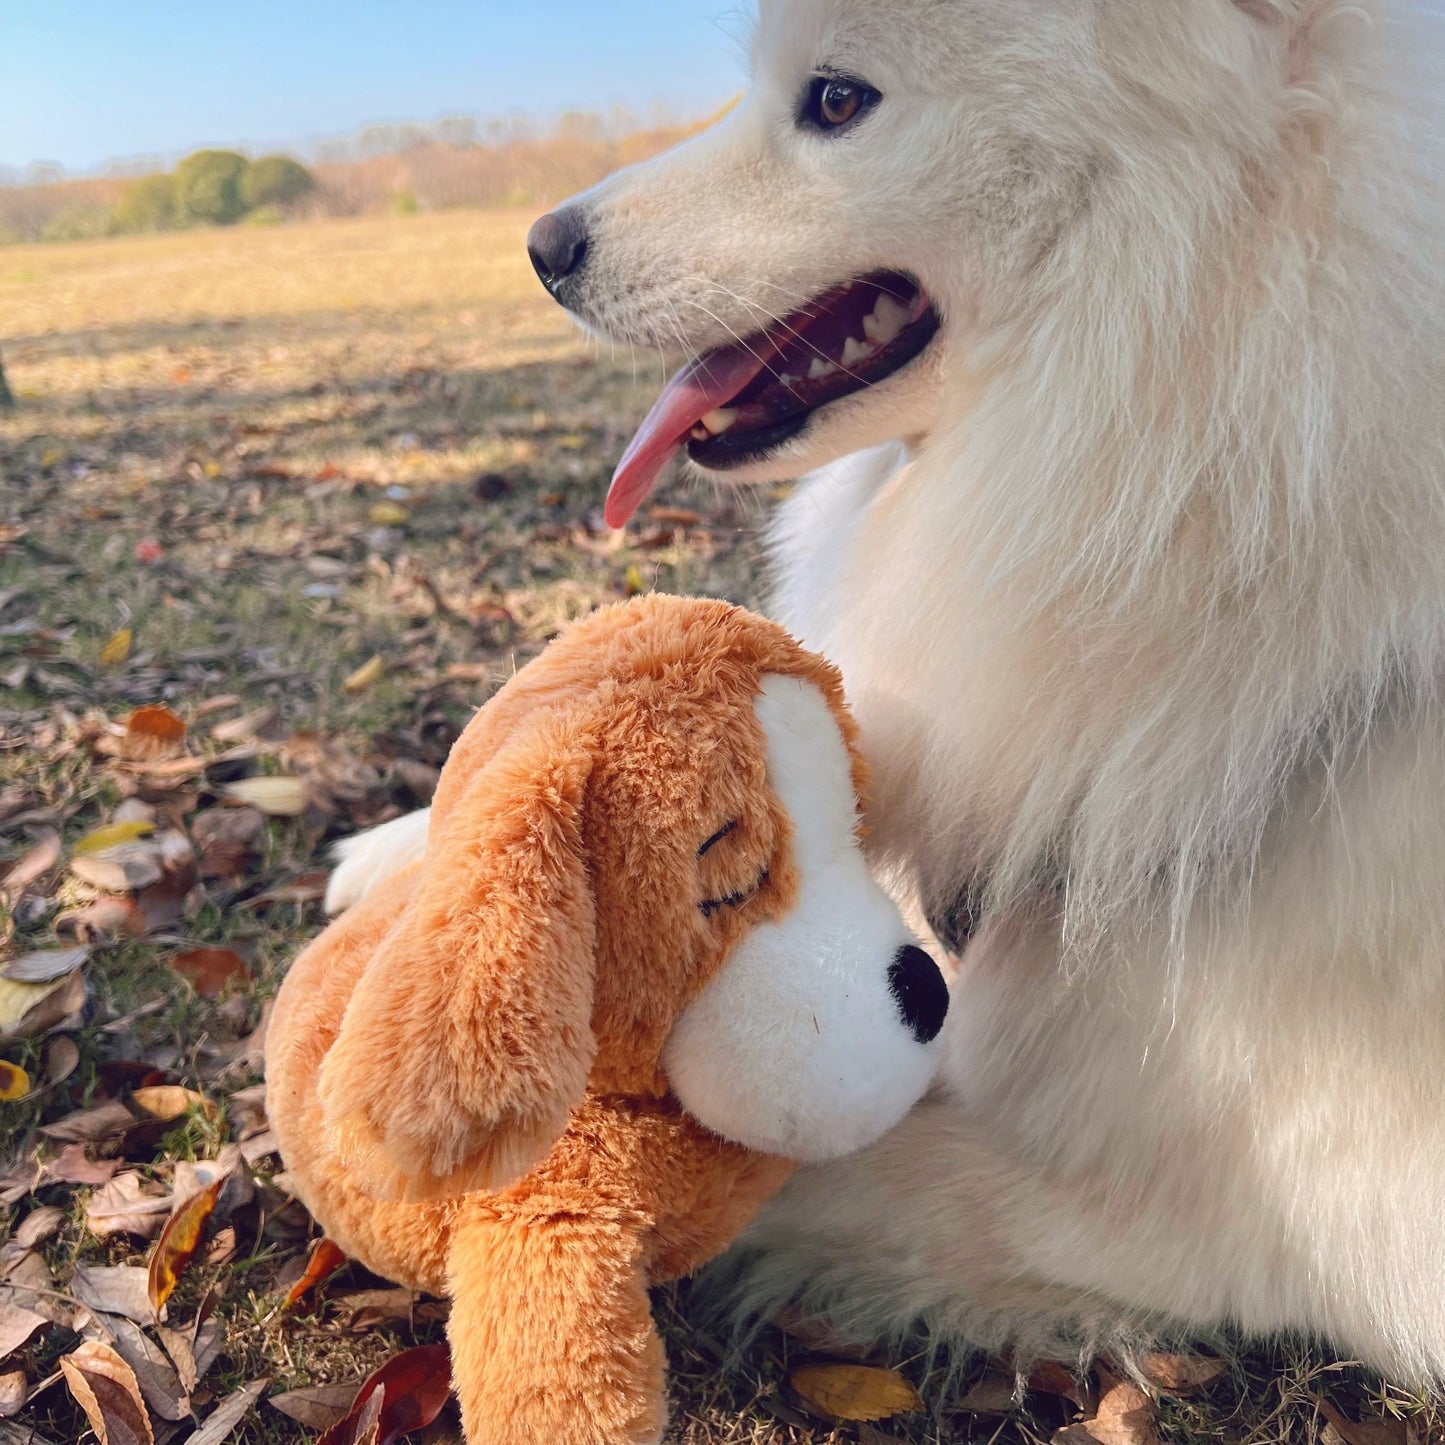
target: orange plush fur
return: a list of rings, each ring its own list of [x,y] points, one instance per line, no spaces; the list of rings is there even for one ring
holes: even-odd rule
[[[386,1277],[452,1298],[453,1375],[473,1445],[593,1445],[656,1440],[665,1424],[663,1351],[650,1317],[647,1286],[686,1273],[723,1249],[793,1167],[710,1134],[672,1098],[659,1060],[671,1026],[751,928],[790,909],[797,886],[788,818],[768,785],[765,739],[753,705],[766,674],[794,675],[822,691],[848,745],[860,800],[864,776],[836,673],[770,622],[722,603],[651,597],[604,610],[570,629],[496,695],[465,730],[441,776],[424,860],[391,879],[333,924],[295,962],[278,999],[268,1040],[268,1107],[296,1190],[329,1235],[348,1253]],[[766,871],[764,886],[742,907],[705,914],[698,901],[741,892]],[[698,854],[710,834],[735,819],[737,847]]]

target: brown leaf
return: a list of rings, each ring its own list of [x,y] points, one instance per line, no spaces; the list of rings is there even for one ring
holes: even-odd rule
[[[154,1445],[154,1436],[134,1372],[114,1349],[100,1342],[87,1341],[60,1362],[67,1386],[83,1410],[102,1445]]]
[[[147,1297],[147,1279],[145,1270],[126,1266],[98,1266],[76,1265],[72,1276],[71,1291],[75,1298],[92,1310],[105,1314],[119,1315],[141,1324],[148,1324],[154,1318]]]
[[[94,1142],[123,1134],[135,1124],[135,1118],[127,1107],[118,1101],[112,1100],[90,1108],[75,1111],[59,1120],[40,1129],[41,1134],[58,1142]]]
[[[218,743],[227,744],[247,741],[263,733],[277,721],[279,715],[275,707],[267,705],[238,717],[216,724],[211,731],[211,735]]]
[[[52,1039],[46,1049],[44,1074],[46,1088],[54,1088],[72,1075],[79,1064],[80,1056],[78,1047],[72,1038],[64,1034]]]
[[[7,1419],[17,1415],[26,1403],[28,1395],[28,1385],[26,1373],[22,1370],[0,1374],[0,1419]]]
[[[72,875],[89,886],[106,893],[125,893],[145,889],[159,880],[164,871],[158,850],[149,843],[134,843],[112,848],[104,855],[72,857],[69,867]]]
[[[56,1157],[45,1162],[41,1171],[40,1184],[58,1183],[86,1185],[104,1185],[121,1167],[123,1161],[116,1159],[93,1161],[88,1158],[84,1144],[71,1143],[64,1146]]]
[[[323,1237],[313,1244],[308,1255],[304,1272],[288,1292],[282,1304],[283,1311],[295,1308],[307,1294],[336,1272],[346,1261],[346,1257],[337,1245],[328,1238]]]
[[[305,812],[307,804],[306,789],[301,779],[293,776],[263,776],[243,779],[225,786],[224,793],[239,803],[253,807],[267,816],[299,816]]]
[[[958,1402],[958,1409],[972,1413],[1001,1414],[1011,1412],[1015,1405],[1015,1378],[1001,1372],[990,1371],[974,1384]]]
[[[349,1317],[348,1324],[354,1330],[372,1327],[377,1324],[392,1322],[410,1322],[414,1317],[419,1296],[414,1291],[399,1287],[388,1289],[374,1289],[354,1292],[331,1298],[332,1305]]]
[[[1163,1392],[1174,1394],[1184,1394],[1212,1383],[1226,1374],[1227,1366],[1223,1360],[1196,1354],[1180,1354],[1161,1352],[1151,1352],[1144,1355],[1139,1363],[1141,1372],[1150,1385]]]
[[[116,1176],[93,1193],[87,1205],[86,1226],[98,1239],[117,1234],[127,1234],[147,1240],[154,1240],[163,1229],[171,1207],[170,1195],[134,1171],[127,1171]]]
[[[228,1397],[193,1435],[188,1436],[183,1445],[221,1445],[254,1407],[270,1380],[262,1379],[251,1382]]]
[[[31,1250],[55,1235],[63,1224],[67,1216],[65,1211],[55,1206],[39,1206],[28,1213],[18,1226],[5,1247],[5,1251],[21,1252]]]
[[[1078,1378],[1067,1366],[1055,1361],[1044,1361],[1035,1365],[1027,1381],[1028,1390],[1057,1396],[1070,1401],[1086,1413],[1092,1413],[1094,1409],[1094,1397],[1089,1381]]]
[[[144,1114],[163,1123],[169,1123],[184,1116],[194,1108],[213,1117],[217,1111],[216,1105],[200,1093],[175,1085],[157,1085],[135,1089],[131,1096],[131,1102]]]
[[[60,835],[54,829],[45,829],[39,834],[31,848],[4,874],[3,895],[13,902],[54,868],[61,860],[62,848]]]
[[[91,950],[87,945],[65,949],[50,949],[31,952],[9,961],[0,970],[0,977],[19,983],[36,984],[50,983],[75,971],[86,961]]]
[[[854,1364],[801,1365],[788,1377],[792,1390],[809,1410],[820,1417],[851,1421],[875,1421],[922,1410],[923,1403],[915,1388],[896,1371]]]
[[[827,1320],[807,1315],[790,1305],[777,1312],[772,1319],[772,1324],[811,1352],[828,1354],[841,1359],[860,1363],[867,1362],[873,1351],[871,1347],[848,1341],[837,1333]]]
[[[0,1043],[42,1034],[65,1021],[84,1007],[89,992],[81,969],[48,984],[22,984],[0,979]]]
[[[1157,1421],[1159,1412],[1150,1397],[1136,1385],[1128,1381],[1110,1382],[1108,1375],[1102,1375],[1105,1385],[1094,1417],[1082,1423],[1089,1435],[1101,1445],[1158,1445]]]
[[[103,896],[82,908],[65,910],[55,918],[54,927],[57,934],[75,937],[83,942],[92,944],[122,937],[140,937],[145,931],[144,921],[135,903],[127,897]]]
[[[177,1422],[190,1418],[191,1409],[188,1393],[160,1347],[147,1337],[137,1325],[127,1319],[112,1317],[104,1321],[116,1351],[132,1369],[144,1399],[157,1414],[167,1421]]]
[[[1405,1445],[1407,1438],[1406,1422],[1402,1419],[1383,1418],[1354,1422],[1322,1395],[1315,1395],[1314,1402],[1317,1410],[1345,1445]]]
[[[367,1378],[360,1387],[349,1414],[326,1431],[316,1445],[391,1445],[398,1437],[431,1424],[446,1404],[451,1388],[450,1355],[446,1345],[416,1347],[395,1356]]]
[[[169,1219],[152,1253],[147,1274],[148,1296],[152,1310],[157,1317],[198,1247],[225,1182],[224,1178],[219,1178],[206,1189],[191,1196]]]
[[[203,947],[189,950],[170,959],[170,966],[190,983],[199,995],[206,997],[218,997],[233,981],[249,981],[250,973],[245,961],[234,950],[216,947]]]
[[[46,1317],[20,1305],[4,1294],[0,1294],[0,1358],[4,1358],[24,1346],[36,1331],[50,1322]]]
[[[269,1397],[267,1403],[302,1426],[314,1430],[326,1430],[345,1418],[349,1413],[362,1381],[346,1385],[324,1385],[305,1388]]]
[[[163,706],[143,706],[134,710],[127,722],[121,756],[127,760],[147,762],[174,756],[181,750],[186,730],[185,722],[178,716]]]

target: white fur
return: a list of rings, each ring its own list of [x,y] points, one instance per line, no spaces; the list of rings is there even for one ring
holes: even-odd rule
[[[326,911],[334,915],[352,906],[387,879],[424,856],[427,842],[430,814],[428,809],[414,812],[337,842],[334,849],[337,865],[329,879],[324,904]]]
[[[590,324],[621,340],[715,346],[851,276],[882,266],[914,271],[940,306],[945,325],[924,361],[826,411],[748,478],[780,477],[873,446],[804,482],[777,524],[778,616],[842,667],[876,773],[874,862],[935,912],[970,883],[983,887],[987,917],[955,988],[939,1096],[868,1152],[805,1174],[755,1230],[754,1298],[799,1291],[872,1334],[918,1317],[971,1339],[1092,1340],[1158,1321],[1318,1332],[1349,1353],[1424,1381],[1445,1379],[1445,397],[1441,107],[1445,20],[1426,0],[762,0],[751,94],[724,123],[668,157],[621,174],[587,196],[592,240],[576,306]],[[807,76],[823,65],[866,79],[885,99],[847,135],[822,138],[793,124]]]
[[[901,947],[916,943],[893,904],[869,875],[857,840],[849,757],[828,705],[817,689],[793,677],[767,677],[754,707],[767,737],[769,782],[793,825],[791,855],[799,877],[798,901],[781,918],[755,926],[673,1028],[662,1060],[666,1076],[687,1110],[715,1132],[759,1150],[802,1160],[826,1160],[872,1142],[900,1120],[925,1091],[937,1061],[937,1048],[917,1041],[906,1026],[890,990],[888,969]]]

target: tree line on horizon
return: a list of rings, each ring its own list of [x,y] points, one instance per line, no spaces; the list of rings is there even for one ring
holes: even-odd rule
[[[464,118],[428,126],[370,127],[348,142],[332,144],[310,167],[285,154],[249,159],[238,151],[209,149],[190,154],[169,171],[137,176],[105,176],[0,188],[0,243],[78,240],[240,223],[271,224],[314,217],[417,212],[463,206],[544,206],[591,185],[616,168],[653,156],[702,127],[654,116],[654,123],[628,125],[628,116],[569,111],[544,128],[512,120],[478,125]]]

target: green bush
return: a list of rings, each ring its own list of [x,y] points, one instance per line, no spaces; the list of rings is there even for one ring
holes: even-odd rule
[[[417,214],[419,210],[419,203],[414,191],[410,187],[405,187],[394,192],[390,201],[390,210],[392,214],[399,216],[409,216]]]
[[[245,157],[235,152],[220,150],[203,150],[186,157],[176,167],[174,178],[177,217],[183,221],[226,225],[238,221],[247,209],[241,193],[241,182],[248,165]]]
[[[284,224],[287,218],[284,212],[275,206],[261,206],[246,213],[241,223],[245,227],[264,227]]]
[[[129,233],[164,231],[174,228],[178,221],[175,182],[169,174],[156,174],[139,178],[128,185],[114,208],[113,217],[116,230]]]
[[[93,239],[114,233],[110,208],[100,206],[81,204],[69,207],[55,215],[44,227],[40,239],[46,242],[60,242]]]
[[[316,189],[316,181],[306,167],[287,155],[269,155],[248,163],[241,179],[240,190],[242,202],[249,211],[265,206],[285,207]]]

